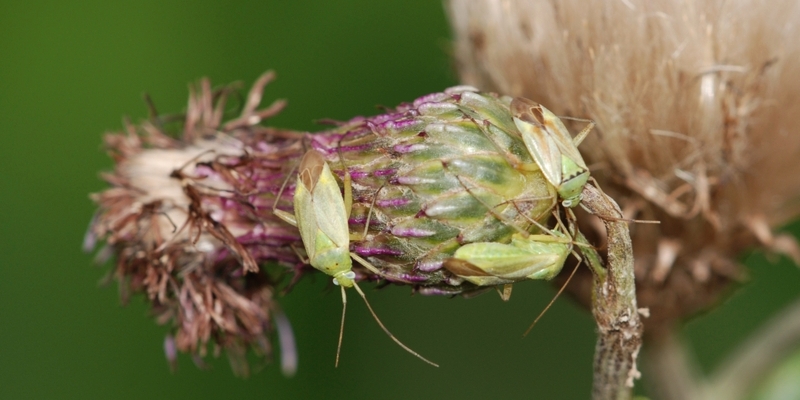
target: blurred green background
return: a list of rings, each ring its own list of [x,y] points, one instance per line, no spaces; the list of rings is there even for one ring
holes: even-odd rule
[[[224,357],[212,362],[210,371],[198,370],[187,356],[180,356],[178,372],[171,375],[161,348],[166,328],[154,324],[140,296],[121,308],[115,287],[97,286],[108,267],[97,268],[79,248],[94,207],[86,195],[104,189],[97,173],[112,167],[101,146],[102,132],[120,129],[123,115],[137,121],[147,116],[141,93],[149,92],[161,112],[184,109],[188,84],[206,75],[218,84],[242,79],[247,86],[265,70],[276,69],[279,79],[268,87],[264,99],[287,98],[290,106],[271,124],[314,131],[313,120],[326,117],[340,120],[377,113],[375,105],[393,105],[458,83],[449,56],[449,31],[442,5],[437,1],[357,1],[345,2],[314,1],[144,2],[0,2],[0,140],[2,189],[0,207],[0,397],[11,398],[305,398],[589,398],[594,340],[594,321],[568,299],[560,299],[526,340],[520,335],[555,292],[544,282],[518,284],[509,304],[490,293],[473,299],[410,296],[407,287],[367,292],[380,317],[396,335],[420,353],[442,365],[437,370],[408,355],[381,332],[360,301],[350,301],[340,368],[333,368],[341,306],[339,293],[328,289],[328,277],[309,278],[281,302],[295,329],[301,363],[296,377],[286,379],[273,364],[246,379],[234,378]],[[795,296],[800,272],[787,262],[769,263],[758,255],[751,260],[752,282],[735,293],[720,310],[690,323],[686,331],[701,364],[709,369],[745,335]]]

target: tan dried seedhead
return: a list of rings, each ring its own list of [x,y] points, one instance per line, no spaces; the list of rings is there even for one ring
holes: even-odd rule
[[[711,305],[733,280],[741,279],[743,271],[736,261],[743,251],[758,246],[787,255],[800,263],[800,252],[793,238],[772,231],[796,218],[800,209],[800,118],[800,41],[800,3],[788,0],[765,3],[753,0],[692,2],[675,0],[645,1],[628,0],[587,3],[581,0],[549,1],[452,0],[448,7],[454,31],[457,65],[463,83],[515,96],[525,96],[545,105],[558,115],[595,119],[598,133],[589,136],[580,149],[601,186],[634,218],[661,220],[661,225],[632,225],[639,303],[652,311],[646,327],[651,335],[679,319]],[[588,231],[587,218],[582,218],[584,230]]]

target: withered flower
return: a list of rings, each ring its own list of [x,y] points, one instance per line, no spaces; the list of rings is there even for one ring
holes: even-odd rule
[[[245,374],[249,372],[245,354],[249,347],[265,357],[271,356],[271,333],[275,324],[279,333],[291,336],[291,331],[274,298],[279,280],[288,270],[296,281],[305,269],[292,245],[300,239],[297,230],[280,223],[270,212],[274,196],[285,179],[283,168],[300,150],[297,133],[270,129],[260,125],[261,121],[279,112],[285,102],[277,101],[265,109],[258,110],[262,89],[274,75],[269,72],[259,79],[250,93],[239,117],[224,123],[226,100],[233,87],[213,91],[207,79],[192,89],[185,117],[160,117],[153,112],[150,120],[138,125],[127,124],[125,132],[106,134],[105,143],[116,165],[113,173],[102,174],[112,187],[91,196],[99,208],[87,234],[85,248],[90,251],[98,237],[107,243],[99,253],[102,261],[113,253],[117,263],[111,277],[120,283],[123,302],[133,293],[145,292],[159,323],[172,325],[174,334],[165,340],[165,351],[171,361],[176,350],[193,353],[199,361],[213,344],[215,354],[224,348],[236,373]],[[291,375],[296,364],[294,347],[282,348],[284,372]],[[272,276],[258,266],[266,260],[285,266]],[[249,138],[251,146],[236,138]],[[292,343],[292,337],[285,337],[284,343]]]
[[[799,121],[800,65],[800,5],[795,1],[735,1],[629,0],[590,2],[576,0],[556,1],[450,0],[447,6],[454,31],[457,63],[463,84],[537,100],[559,115],[594,119],[598,126],[580,148],[601,188],[619,202],[629,217],[662,221],[659,225],[631,224],[639,306],[650,308],[650,317],[644,320],[646,344],[651,344],[656,382],[660,381],[659,394],[665,398],[741,398],[791,343],[796,343],[800,332],[790,324],[772,324],[783,335],[779,341],[767,334],[753,339],[708,381],[696,380],[673,333],[680,322],[702,310],[708,310],[747,273],[738,261],[745,252],[758,248],[788,256],[800,265],[800,251],[794,237],[775,231],[800,216],[800,125]],[[574,294],[588,304],[587,273],[578,284],[569,286]],[[581,217],[582,230],[589,234],[595,225]],[[798,318],[796,308],[783,318]]]
[[[449,3],[459,70],[465,84],[540,101],[558,115],[594,119],[598,127],[580,147],[602,189],[618,201],[631,217],[661,221],[660,225],[632,224],[639,304],[650,309],[645,331],[656,335],[679,320],[709,307],[743,272],[737,261],[743,251],[759,247],[788,255],[800,264],[800,252],[792,236],[772,232],[800,215],[800,162],[800,138],[798,134],[800,47],[794,39],[800,32],[800,8],[793,0],[765,4],[754,1],[727,2],[645,1],[612,1],[587,4],[581,1],[453,1]]]

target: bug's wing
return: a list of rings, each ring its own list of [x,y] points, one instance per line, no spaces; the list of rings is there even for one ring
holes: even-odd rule
[[[448,258],[442,265],[453,274],[463,277],[487,277],[491,276],[490,274],[468,261],[456,258]]]
[[[575,145],[572,137],[563,122],[553,113],[543,106],[539,105],[541,112],[542,124],[548,133],[554,140],[558,147],[560,153],[564,155],[576,163],[580,167],[584,169],[588,169],[578,149]]]
[[[490,286],[506,284],[515,282],[515,280],[506,279],[487,274],[487,273],[476,266],[466,261],[454,258],[450,258],[445,261],[443,266],[452,273],[478,286]]]
[[[556,187],[561,184],[562,168],[561,150],[556,141],[544,125],[545,121],[542,117],[540,105],[525,98],[514,98],[511,103],[510,107],[515,125],[519,131],[527,149],[547,180]]]
[[[299,177],[298,179],[294,195],[294,210],[297,226],[309,259],[314,259],[316,252],[316,237],[318,228],[315,210],[311,192]]]
[[[485,270],[495,276],[513,280],[518,280],[531,278],[540,272],[546,270],[558,261],[559,257],[554,254],[528,254],[524,257],[520,257],[514,264],[496,264],[492,266],[488,266],[484,267]]]
[[[534,254],[514,246],[506,244],[488,242],[486,243],[474,243],[463,246],[456,251],[455,258],[468,262],[482,273],[473,273],[474,276],[485,275],[495,276],[513,280],[525,279],[539,271],[553,265],[559,258],[559,254]],[[455,271],[450,271],[461,276],[469,276],[465,274],[462,275]]]
[[[333,174],[330,169],[327,163],[325,163],[319,176],[313,191],[313,207],[316,218],[316,223],[318,227],[323,233],[327,235],[334,244],[339,247],[347,247],[349,242],[349,229],[343,196]]]

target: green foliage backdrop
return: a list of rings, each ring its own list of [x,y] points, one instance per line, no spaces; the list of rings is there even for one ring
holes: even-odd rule
[[[380,316],[399,338],[443,367],[435,370],[407,354],[385,337],[356,297],[351,297],[340,368],[333,367],[341,305],[338,292],[329,290],[328,277],[309,278],[281,302],[294,326],[301,361],[297,376],[285,379],[275,363],[245,379],[234,378],[224,357],[212,362],[210,371],[197,370],[187,356],[180,357],[178,374],[170,374],[161,348],[166,328],[155,325],[140,296],[121,308],[115,287],[97,287],[108,267],[96,268],[80,250],[82,236],[94,209],[86,194],[105,188],[96,174],[112,165],[101,149],[102,132],[121,129],[123,115],[138,121],[147,115],[140,95],[147,90],[161,111],[183,110],[188,83],[206,75],[219,84],[241,79],[248,85],[267,68],[277,70],[279,79],[268,87],[265,99],[288,98],[289,107],[272,124],[315,131],[315,118],[341,119],[377,113],[376,105],[394,105],[457,83],[449,57],[449,31],[441,3],[434,1],[223,1],[110,3],[101,1],[0,3],[0,189],[0,394],[4,398],[297,398],[530,398],[586,398],[590,389],[594,326],[590,316],[563,298],[525,340],[520,335],[555,291],[541,281],[518,284],[509,304],[490,293],[470,300],[410,296],[407,287],[366,292]],[[753,274],[755,282],[733,298],[720,313],[692,324],[689,330],[703,365],[711,366],[755,325],[793,297],[799,273],[787,263],[768,264],[759,258]]]

